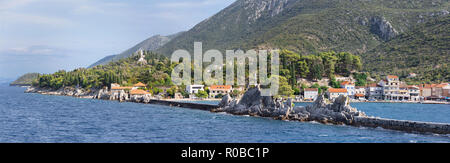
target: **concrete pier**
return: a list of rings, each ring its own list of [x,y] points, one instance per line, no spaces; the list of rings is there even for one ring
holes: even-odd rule
[[[380,118],[355,117],[355,121],[350,125],[355,126],[370,127],[374,128],[381,127],[386,129],[409,132],[427,133],[444,134],[450,134],[450,124],[442,123],[420,122],[415,121],[399,120]],[[219,108],[219,105],[206,104],[192,103],[172,101],[158,100],[152,100],[148,103],[151,104],[162,105],[169,106],[187,108],[208,111]]]
[[[417,121],[397,120],[381,118],[371,118],[359,117],[355,117],[355,121],[353,125],[355,126],[374,127],[374,128],[379,127],[386,129],[396,130],[408,132],[430,133],[441,134],[450,134],[450,124],[444,123],[419,122]]]
[[[206,104],[193,103],[183,102],[172,101],[158,100],[151,100],[150,99],[149,104],[163,105],[168,106],[178,107],[195,109],[200,110],[207,111],[211,111],[211,110],[219,108],[219,106],[218,105]]]

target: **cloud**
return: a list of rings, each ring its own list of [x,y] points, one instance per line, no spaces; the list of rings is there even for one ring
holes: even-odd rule
[[[63,27],[74,25],[74,22],[68,19],[46,16],[31,14],[20,13],[10,12],[2,12],[0,16],[0,21],[3,23],[7,24],[16,23],[20,23],[29,24],[29,23],[41,25],[60,26],[65,26]]]
[[[0,51],[1,55],[16,56],[46,56],[65,57],[70,51],[71,50],[67,50],[53,47],[42,45],[34,45],[36,46],[22,47],[14,47],[4,51]]]

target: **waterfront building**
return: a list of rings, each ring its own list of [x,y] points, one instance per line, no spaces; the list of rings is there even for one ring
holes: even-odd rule
[[[421,90],[421,94],[420,96],[424,97],[422,98],[427,98],[432,96],[432,85],[430,84],[423,84],[425,85],[421,85],[420,90],[421,88],[420,92]]]
[[[348,90],[344,88],[330,88],[327,93],[330,100],[333,100],[341,95],[348,96]]]
[[[209,93],[211,98],[215,98],[218,95],[223,95],[230,94],[233,90],[232,86],[230,85],[213,85],[209,87],[210,92]]]
[[[304,93],[304,100],[307,101],[311,101],[315,100],[318,96],[318,90],[319,92],[318,88],[305,88]]]
[[[390,75],[389,74],[386,78],[386,80],[382,80],[379,84],[383,87],[383,99],[386,100],[399,100],[400,83],[399,78],[398,76]]]
[[[190,94],[195,94],[199,92],[200,90],[203,91],[204,91],[204,85],[190,85],[186,86],[186,92]]]
[[[401,86],[399,87],[398,100],[401,101],[409,101],[410,99],[410,92],[409,94],[408,86]]]
[[[123,91],[128,93],[129,91],[133,89],[133,87],[123,87],[117,84],[111,84],[111,92],[113,93],[117,93]]]
[[[450,85],[445,85],[447,86],[443,87],[443,96],[446,97],[450,97]]]
[[[356,86],[355,89],[355,96],[357,94],[361,94],[365,96],[367,95],[367,88],[363,86]]]
[[[343,81],[345,82],[341,82],[341,88],[345,88],[346,89],[348,93],[347,95],[352,98],[354,97],[355,93],[355,84],[351,82],[347,81]]]
[[[356,94],[355,95],[355,99],[358,100],[362,101],[366,101],[365,95],[364,94],[360,94],[358,93]]]
[[[143,97],[147,95],[152,95],[148,92],[140,89],[133,89],[135,90],[131,90],[130,93],[130,97],[133,98],[139,98]]]
[[[367,87],[366,94],[367,95],[369,100],[382,100],[383,98],[383,87],[375,83],[371,84],[370,83]]]
[[[445,101],[450,101],[450,85],[446,85],[448,86],[443,87],[443,97],[447,100]]]
[[[408,86],[408,91],[410,96],[409,100],[410,98],[410,101],[420,101],[420,88],[417,86]]]
[[[439,97],[443,97],[443,88],[449,84],[446,83],[441,83],[443,84],[439,84],[433,85],[431,89],[432,89],[431,97],[432,96]]]

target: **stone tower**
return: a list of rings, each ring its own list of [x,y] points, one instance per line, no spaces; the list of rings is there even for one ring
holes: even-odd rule
[[[146,60],[145,61],[145,56],[143,51],[142,48],[139,52],[140,57],[138,61],[138,64],[141,65],[147,65],[148,64]]]

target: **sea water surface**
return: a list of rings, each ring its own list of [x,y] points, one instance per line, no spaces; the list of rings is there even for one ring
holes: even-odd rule
[[[450,143],[450,135],[414,134],[375,128],[361,128],[349,126],[325,125],[317,123],[288,122],[262,118],[219,114],[196,110],[155,105],[86,99],[60,96],[51,96],[36,94],[25,94],[23,88],[0,85],[0,142],[30,142],[34,143],[47,142],[62,142],[66,143],[79,142],[164,142],[237,142],[241,143],[276,142],[290,143],[315,142],[329,142],[333,143],[350,142],[360,143],[385,142],[403,142],[410,143],[433,142],[437,143],[441,142]],[[440,105],[365,103],[355,103],[354,106],[370,115],[389,118],[450,123],[450,105]],[[307,105],[302,102],[295,105]]]

